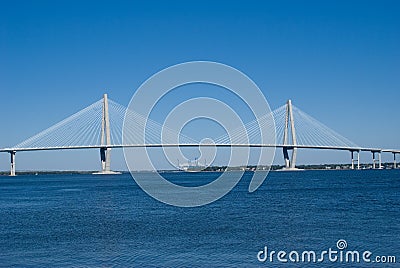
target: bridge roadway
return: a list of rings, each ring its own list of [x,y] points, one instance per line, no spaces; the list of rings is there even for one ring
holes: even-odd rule
[[[324,146],[302,145],[294,145],[272,144],[211,144],[184,143],[180,144],[128,144],[106,145],[71,146],[47,147],[19,148],[4,148],[0,149],[0,152],[5,152],[9,153],[13,152],[32,151],[58,150],[81,149],[119,148],[140,148],[147,147],[151,148],[164,147],[196,147],[200,146],[205,147],[232,147],[269,148],[285,148],[289,150],[296,148],[301,149],[311,149],[334,150],[338,150],[354,152],[375,152],[377,153],[382,152],[387,153],[400,154],[400,150],[375,148],[355,147]]]
[[[99,174],[110,174],[109,160],[107,164],[107,149],[118,148],[141,148],[145,147],[149,148],[172,147],[196,147],[200,146],[205,147],[235,147],[258,148],[282,148],[285,156],[285,162],[287,157],[287,151],[292,149],[294,154],[297,149],[311,149],[332,150],[351,151],[351,169],[355,169],[355,164],[357,164],[357,169],[360,169],[360,152],[363,151],[372,153],[373,159],[373,169],[375,169],[377,164],[379,169],[382,169],[381,160],[381,153],[393,153],[393,158],[394,168],[397,168],[396,158],[396,154],[400,154],[400,150],[385,149],[377,148],[350,147],[330,146],[297,145],[279,144],[215,144],[211,143],[207,144],[189,143],[183,143],[181,144],[137,144],[97,145],[75,146],[42,147],[24,148],[6,148],[0,149],[0,152],[10,153],[11,157],[11,164],[10,175],[14,177],[16,173],[15,168],[15,156],[17,152],[36,151],[64,150],[83,149],[100,149],[101,160],[102,164],[102,172]],[[295,165],[290,165],[290,161],[286,166],[287,169],[295,169]],[[357,158],[354,158],[354,153],[357,153]],[[375,158],[375,154],[378,154],[378,159]]]

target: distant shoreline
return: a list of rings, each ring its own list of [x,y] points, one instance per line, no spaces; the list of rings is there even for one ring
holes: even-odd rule
[[[214,166],[212,167],[208,167],[203,170],[190,170],[186,171],[180,170],[160,170],[157,172],[178,172],[226,172],[245,171],[250,172],[268,170],[268,168],[264,166],[231,167],[226,167]],[[92,174],[98,172],[98,170],[88,171],[67,170],[63,171],[51,171],[53,170],[45,171],[36,171],[17,171],[16,174],[19,175],[46,175],[69,174]],[[347,164],[323,164],[319,165],[297,165],[298,170],[351,170],[351,165]],[[279,171],[285,167],[281,165],[274,165],[270,167],[270,171]],[[393,163],[382,163],[382,169],[393,169]],[[360,169],[365,170],[372,169],[372,164],[360,164]],[[9,175],[10,171],[0,171],[1,176]],[[155,171],[134,171],[138,173],[144,173],[153,172]],[[129,171],[118,171],[124,174],[129,174]]]

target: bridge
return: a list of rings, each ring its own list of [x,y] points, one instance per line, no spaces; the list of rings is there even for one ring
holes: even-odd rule
[[[159,123],[145,117],[111,100],[104,94],[103,98],[69,117],[41,132],[12,147],[0,149],[0,152],[10,153],[10,176],[16,176],[16,153],[27,151],[67,150],[82,149],[99,149],[100,155],[101,169],[97,174],[114,174],[110,167],[111,159],[111,149],[117,148],[166,147],[199,147],[201,143],[171,129],[166,130],[166,139],[160,140],[159,135],[163,126]],[[246,124],[244,133],[242,129],[233,132],[235,142],[232,142],[232,136],[225,135],[215,139],[213,144],[201,144],[201,146],[229,147],[274,148],[282,149],[286,170],[296,170],[297,149],[341,150],[350,152],[351,160],[351,169],[360,169],[360,152],[372,152],[372,169],[382,169],[381,153],[389,153],[393,155],[393,167],[397,169],[396,155],[400,154],[400,150],[379,148],[372,148],[359,146],[318,121],[295,106],[288,100],[286,104],[259,118]],[[126,112],[134,121],[134,125],[124,129],[125,135],[130,135],[134,141],[138,134],[135,130],[139,127],[145,127],[149,132],[144,143],[140,142],[123,143],[123,124]],[[259,128],[271,128],[275,127],[276,140],[282,143],[264,144],[252,142],[259,133]],[[179,135],[179,143],[174,139],[175,135]],[[275,123],[271,124],[271,117]]]

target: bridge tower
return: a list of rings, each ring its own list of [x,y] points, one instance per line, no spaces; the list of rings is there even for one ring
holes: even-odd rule
[[[102,146],[100,149],[101,171],[94,174],[118,174],[118,172],[115,172],[111,171],[110,167],[111,159],[111,149],[110,147],[111,143],[110,124],[109,117],[108,98],[107,94],[104,94],[103,97],[102,121],[101,132],[101,141],[100,141]]]
[[[289,170],[294,169],[296,169],[297,146],[296,131],[294,121],[292,104],[291,100],[288,100],[286,106],[285,125],[283,141],[283,152],[285,164],[285,169]],[[291,160],[289,157],[289,153],[288,150],[292,150]],[[289,135],[291,138],[291,144],[289,144]]]
[[[107,94],[103,94],[103,106],[102,117],[101,138],[101,145],[105,145],[107,146],[111,144],[109,119],[108,106],[108,98]],[[105,173],[110,172],[110,165],[111,149],[107,147],[104,147],[100,148],[100,153],[102,168],[102,173]]]

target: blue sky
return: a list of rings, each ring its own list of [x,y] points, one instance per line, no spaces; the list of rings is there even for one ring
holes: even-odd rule
[[[106,90],[112,99],[126,106],[133,93],[148,77],[166,67],[186,61],[207,60],[228,64],[244,72],[258,84],[272,108],[280,106],[289,98],[299,107],[359,145],[400,148],[398,119],[400,91],[400,3],[396,1],[239,1],[148,1],[140,2],[128,1],[2,1],[0,11],[0,88],[1,92],[0,119],[0,147],[11,146],[98,100]],[[19,169],[43,168],[98,168],[98,152],[73,153],[47,153],[17,155]],[[331,161],[333,157],[342,161],[348,161],[348,154],[319,157],[304,153],[303,162]],[[0,170],[8,169],[8,154],[0,155]],[[116,155],[115,168],[120,168],[118,157]]]

